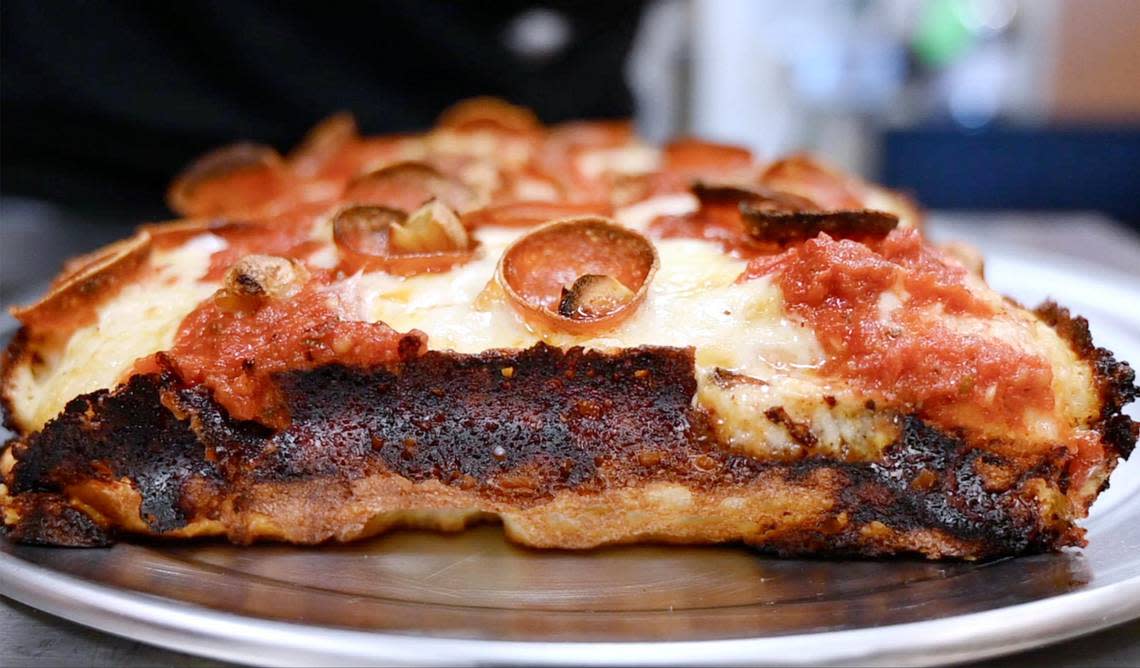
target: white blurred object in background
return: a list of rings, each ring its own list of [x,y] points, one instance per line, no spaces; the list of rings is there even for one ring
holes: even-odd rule
[[[659,0],[648,7],[626,71],[638,104],[638,122],[642,132],[655,141],[675,134],[690,134],[748,146],[765,157],[802,149],[820,150],[839,166],[864,174],[873,173],[880,130],[945,120],[970,131],[1001,119],[1035,123],[1046,116],[1063,0],[802,0],[793,3],[776,0]]]

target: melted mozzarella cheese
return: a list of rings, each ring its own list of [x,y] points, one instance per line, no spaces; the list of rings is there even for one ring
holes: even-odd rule
[[[696,211],[699,207],[699,203],[696,197],[689,193],[680,193],[669,195],[664,195],[626,206],[615,212],[615,219],[623,225],[635,230],[644,231],[654,219],[660,216],[680,216]]]
[[[866,408],[865,397],[842,386],[834,387],[826,380],[805,375],[782,374],[769,382],[714,373],[702,377],[698,391],[698,401],[711,412],[713,427],[722,443],[733,449],[764,459],[797,460],[806,457],[824,456],[844,461],[870,461],[878,458],[885,447],[896,440],[899,428],[889,413]]]
[[[465,132],[458,132],[447,130],[436,130],[424,136],[428,155],[449,155],[478,159],[511,168],[518,168],[525,164],[530,157],[531,147],[526,138],[508,139],[497,133],[487,131]]]
[[[615,174],[628,175],[648,173],[659,168],[661,160],[660,151],[652,146],[636,144],[609,149],[597,149],[584,152],[576,160],[576,168],[588,178],[595,179],[607,174]]]
[[[76,330],[62,349],[41,365],[17,367],[13,374],[13,402],[19,421],[36,429],[58,414],[70,399],[95,390],[114,387],[129,370],[137,359],[169,348],[183,318],[218,287],[216,283],[205,283],[198,280],[208,269],[211,254],[226,247],[226,242],[215,235],[203,234],[171,251],[154,251],[150,261],[151,270],[140,281],[132,283],[99,308],[96,322]]]
[[[506,246],[520,234],[519,230],[487,228],[479,231],[484,250],[479,258],[446,274],[430,274],[404,278],[381,274],[356,275],[337,285],[343,304],[359,304],[347,310],[368,321],[383,321],[399,331],[418,329],[427,333],[429,348],[475,354],[489,349],[528,347],[540,341],[561,347],[582,346],[601,350],[643,345],[696,347],[698,367],[720,367],[744,373],[766,375],[774,370],[815,367],[822,362],[822,353],[811,330],[784,317],[779,290],[765,279],[736,283],[745,263],[726,256],[716,244],[695,240],[677,239],[656,241],[661,265],[638,312],[610,331],[584,337],[534,328],[513,310],[494,282],[496,264]]]

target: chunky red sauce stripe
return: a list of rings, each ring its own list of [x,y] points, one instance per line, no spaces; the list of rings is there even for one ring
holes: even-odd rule
[[[331,296],[320,285],[327,281],[319,277],[296,296],[284,301],[271,300],[258,306],[238,308],[221,291],[200,305],[183,320],[171,349],[166,354],[187,384],[204,385],[212,390],[216,399],[236,419],[257,420],[277,428],[288,423],[288,416],[283,413],[271,375],[288,370],[307,369],[334,362],[350,366],[369,367],[413,356],[426,348],[426,335],[418,331],[402,334],[382,323],[371,323],[343,318]],[[153,370],[154,361],[148,358],[139,363],[135,370],[142,372]]]
[[[1026,408],[1053,409],[1052,370],[1047,360],[991,338],[960,332],[926,313],[928,307],[939,304],[946,315],[993,316],[993,307],[972,295],[965,284],[966,270],[942,260],[937,252],[923,245],[917,231],[894,231],[880,243],[867,244],[821,236],[778,255],[754,259],[740,280],[772,273],[782,292],[787,308],[810,324],[828,356],[825,371],[851,380],[868,391],[921,412],[927,418],[949,426],[976,419],[1015,428],[1022,426]],[[879,300],[884,290],[903,288],[909,297],[887,318],[880,318]]]

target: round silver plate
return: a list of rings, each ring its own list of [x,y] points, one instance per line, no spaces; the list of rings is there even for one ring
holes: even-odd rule
[[[1088,521],[1090,547],[1065,553],[974,564],[908,560],[868,561],[784,560],[760,556],[742,547],[633,546],[584,552],[534,551],[509,545],[492,525],[449,536],[403,530],[362,544],[308,548],[268,545],[240,548],[218,543],[131,543],[92,551],[17,546],[0,539],[0,585],[7,596],[77,622],[158,645],[217,658],[263,664],[736,664],[769,665],[853,663],[930,665],[978,659],[1058,641],[1140,616],[1140,460],[1120,466]],[[1129,361],[1140,362],[1140,294],[1134,278],[1059,258],[1026,259],[1009,252],[990,252],[986,270],[992,285],[1027,304],[1051,296],[1091,319],[1096,340]]]

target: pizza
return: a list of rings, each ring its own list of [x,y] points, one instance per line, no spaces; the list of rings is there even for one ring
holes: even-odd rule
[[[685,138],[658,147],[642,142],[627,122],[594,121],[545,126],[528,110],[483,97],[452,107],[424,134],[365,137],[343,113],[323,122],[286,156],[266,146],[240,143],[202,156],[174,180],[167,198],[178,220],[142,225],[132,237],[67,262],[42,300],[13,310],[22,327],[5,349],[0,381],[10,439],[0,461],[0,502],[9,541],[95,547],[129,536],[309,544],[358,540],[401,526],[454,531],[476,522],[499,521],[510,540],[538,548],[583,548],[629,542],[742,543],[776,554],[897,555],[973,559],[1049,551],[1085,544],[1079,522],[1137,440],[1137,426],[1121,410],[1138,395],[1132,368],[1092,342],[1085,320],[1050,302],[1031,311],[987,287],[979,255],[960,245],[937,246],[923,236],[921,211],[909,199],[802,154],[766,161],[739,147]]]

